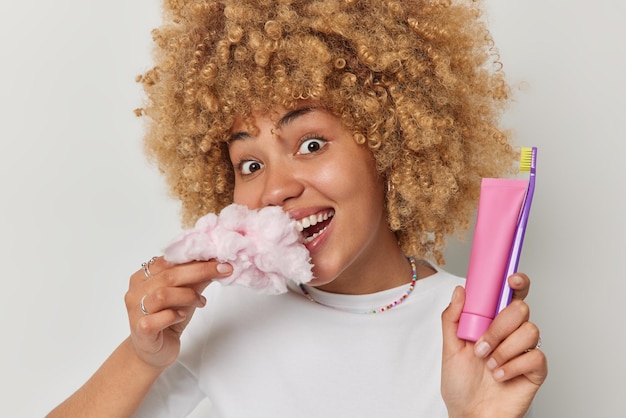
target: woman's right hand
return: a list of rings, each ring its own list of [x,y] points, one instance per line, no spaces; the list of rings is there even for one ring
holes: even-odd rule
[[[157,369],[162,369],[175,362],[180,350],[180,336],[190,320],[196,308],[205,306],[206,299],[201,293],[214,279],[228,276],[232,271],[231,265],[212,261],[201,261],[175,265],[169,263],[161,257],[156,257],[131,276],[128,291],[124,297],[130,324],[131,340],[137,356],[145,363]]]

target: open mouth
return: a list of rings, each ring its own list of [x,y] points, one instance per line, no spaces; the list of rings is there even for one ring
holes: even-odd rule
[[[334,215],[334,210],[330,209],[301,219],[296,221],[297,230],[301,232],[305,244],[309,243],[325,231],[331,221],[331,219]]]

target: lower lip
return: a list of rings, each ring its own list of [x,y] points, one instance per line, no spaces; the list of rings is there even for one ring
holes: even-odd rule
[[[311,254],[319,250],[319,248],[323,245],[326,240],[334,222],[332,220],[321,233],[315,238],[311,241],[304,245]]]

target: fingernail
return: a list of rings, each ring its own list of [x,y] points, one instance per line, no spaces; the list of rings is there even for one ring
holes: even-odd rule
[[[207,301],[206,297],[202,295],[201,296],[200,298],[202,306],[205,306]]]
[[[490,358],[487,362],[486,365],[488,369],[492,370],[496,368],[497,367],[497,363],[495,359],[494,358]]]
[[[523,281],[521,277],[517,275],[513,275],[515,276],[512,276],[512,280],[513,284],[517,286],[521,286],[523,283]]]
[[[494,379],[499,381],[500,380],[504,377],[504,370],[500,369],[497,369],[493,374]]]
[[[474,347],[475,353],[478,357],[484,357],[488,354],[490,350],[490,345],[485,341],[483,341],[479,343]]]
[[[216,268],[218,272],[222,274],[231,272],[232,270],[232,268],[230,264],[226,263],[219,263]]]

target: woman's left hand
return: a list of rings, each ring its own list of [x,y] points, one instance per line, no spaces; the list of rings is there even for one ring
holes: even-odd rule
[[[524,300],[531,284],[526,274],[517,273],[508,278],[509,284],[514,291],[512,302],[494,320],[486,332],[475,344],[458,338],[457,333],[458,324],[465,298],[465,291],[461,286],[455,289],[450,305],[442,314],[443,337],[442,382],[441,390],[450,417],[523,417],[530,405],[537,391],[547,377],[547,361],[544,353],[538,349],[540,334],[536,325],[529,321],[530,311]]]

